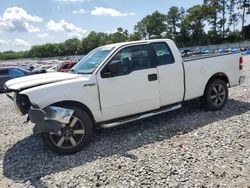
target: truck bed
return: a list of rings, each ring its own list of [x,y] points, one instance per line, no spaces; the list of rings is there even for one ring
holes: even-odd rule
[[[215,53],[211,54],[207,54],[193,55],[189,57],[183,57],[183,61],[185,62],[195,60],[210,58],[214,57],[223,56],[231,55],[236,54],[241,54],[239,53],[222,53],[224,54],[218,53]]]
[[[234,87],[232,86],[238,85],[241,73],[239,69],[239,59],[242,55],[239,53],[232,54],[231,52],[227,54],[219,54],[195,56],[188,58],[184,58],[184,62],[183,62],[185,70],[185,86],[186,84],[185,100],[187,100],[198,97],[202,96],[204,92],[206,84],[208,81],[214,74],[219,73],[226,75],[229,81],[229,87]]]

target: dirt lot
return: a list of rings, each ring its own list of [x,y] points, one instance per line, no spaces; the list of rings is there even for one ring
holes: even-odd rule
[[[59,156],[53,153],[46,148],[39,137],[32,135],[32,125],[23,123],[26,117],[20,117],[14,112],[11,101],[4,95],[0,96],[0,187],[98,187],[102,186],[111,187],[225,187],[250,187],[250,67],[250,55],[245,60],[245,69],[244,73],[248,78],[242,86],[230,89],[230,98],[227,105],[222,111],[208,112],[200,108],[198,100],[187,102],[182,109],[155,117],[115,128],[96,131],[90,143],[83,151],[71,156]]]

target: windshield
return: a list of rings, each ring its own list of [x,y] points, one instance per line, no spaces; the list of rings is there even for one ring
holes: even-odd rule
[[[90,74],[102,63],[105,58],[109,55],[113,48],[107,47],[100,47],[93,50],[89,53],[80,61],[70,70],[76,73],[83,74]]]

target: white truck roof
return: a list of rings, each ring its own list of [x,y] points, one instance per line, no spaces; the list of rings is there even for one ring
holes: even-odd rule
[[[110,44],[103,46],[105,48],[119,48],[119,47],[133,44],[137,44],[144,43],[142,44],[149,43],[157,42],[161,42],[172,41],[169,39],[149,39],[151,40],[147,40],[133,41],[125,42]]]

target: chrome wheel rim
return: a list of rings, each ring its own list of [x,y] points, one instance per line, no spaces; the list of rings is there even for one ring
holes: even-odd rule
[[[213,105],[218,106],[222,105],[224,103],[226,96],[226,91],[223,85],[221,84],[216,84],[212,89],[210,97],[211,100]]]
[[[54,145],[57,147],[64,149],[68,149],[76,147],[83,139],[85,135],[85,128],[83,122],[78,118],[74,116],[72,116],[69,124],[62,124],[63,128],[56,134],[52,133],[50,133],[50,138]]]

